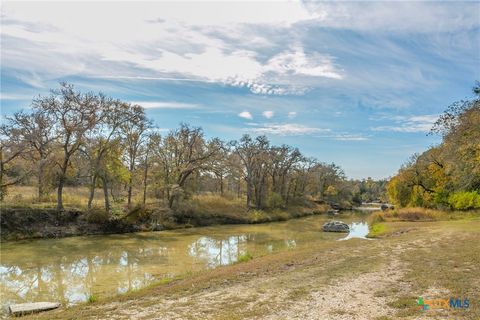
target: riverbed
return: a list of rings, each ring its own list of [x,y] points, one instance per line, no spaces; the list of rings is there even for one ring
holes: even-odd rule
[[[86,301],[91,297],[105,297],[136,290],[162,280],[237,262],[239,258],[247,254],[256,257],[277,252],[305,247],[319,241],[333,241],[355,238],[363,238],[368,232],[368,226],[365,221],[366,215],[358,212],[347,212],[334,217],[347,223],[353,228],[350,235],[342,233],[326,233],[321,231],[322,225],[333,218],[322,215],[274,223],[251,225],[224,225],[180,230],[113,235],[92,236],[10,242],[1,245],[0,284],[4,312],[8,304],[41,301],[52,301],[59,302],[66,306]]]

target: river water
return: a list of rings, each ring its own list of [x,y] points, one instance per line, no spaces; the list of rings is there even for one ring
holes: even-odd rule
[[[332,219],[324,215],[267,224],[249,225],[227,225],[168,231],[113,235],[75,237],[58,239],[46,239],[3,243],[1,247],[0,278],[1,302],[4,312],[8,304],[41,301],[61,302],[65,306],[85,301],[92,295],[101,297],[114,295],[141,288],[162,279],[233,263],[242,255],[248,252],[254,257],[303,247],[319,241],[333,241],[358,237],[363,238],[368,232],[368,227],[365,222],[366,214],[351,212],[338,215],[334,218],[349,223],[352,229],[349,235],[338,233],[326,233],[321,231],[322,224]]]

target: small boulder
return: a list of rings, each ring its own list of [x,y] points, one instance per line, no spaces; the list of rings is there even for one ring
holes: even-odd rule
[[[381,210],[384,211],[390,209],[394,209],[394,206],[390,204],[382,204],[381,206]]]
[[[326,232],[349,232],[349,227],[346,223],[339,221],[331,221],[326,223],[325,223],[322,228],[323,231]]]

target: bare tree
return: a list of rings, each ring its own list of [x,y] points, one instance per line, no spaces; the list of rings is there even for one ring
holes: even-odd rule
[[[57,207],[58,211],[63,210],[63,190],[67,176],[67,172],[73,156],[81,147],[85,140],[87,133],[94,128],[97,123],[99,110],[98,108],[99,100],[98,96],[92,93],[82,93],[75,90],[72,84],[62,83],[60,89],[52,91],[51,95],[47,97],[40,97],[34,100],[34,109],[51,117],[54,124],[54,131],[63,154],[61,160],[57,162],[58,168]]]
[[[18,137],[21,141],[22,144],[29,147],[31,151],[29,154],[34,166],[37,166],[38,192],[38,198],[41,202],[47,194],[45,176],[45,171],[48,164],[49,157],[53,151],[53,146],[56,136],[54,133],[54,126],[53,119],[46,113],[40,110],[37,110],[31,113],[17,112],[11,117],[7,117],[7,120],[12,127],[17,128]]]
[[[253,139],[248,135],[244,135],[239,142],[234,141],[233,143],[235,152],[239,157],[244,167],[244,177],[247,187],[247,206],[248,208],[252,207],[252,200],[254,200],[257,208],[262,208],[262,198],[264,194],[264,187],[267,171],[267,167],[269,143],[268,139],[264,136],[260,136]]]
[[[272,147],[270,150],[272,166],[271,170],[272,186],[273,191],[279,194],[285,199],[287,198],[287,193],[288,175],[293,166],[302,160],[302,156],[298,149],[285,145],[278,147]]]
[[[14,176],[10,176],[11,166],[14,162],[17,159],[29,151],[23,141],[19,129],[11,125],[4,124],[0,126],[0,201],[3,201],[7,193],[7,188],[20,182],[26,177],[29,171],[24,174]]]
[[[172,131],[163,139],[160,147],[156,149],[158,158],[164,171],[163,175],[165,184],[167,188],[168,206],[172,208],[175,200],[178,199],[179,194],[183,189],[187,180],[192,174],[200,171],[209,169],[210,160],[221,150],[221,142],[217,138],[206,142],[203,136],[203,132],[201,128],[192,128],[185,124],[181,124],[180,128]]]

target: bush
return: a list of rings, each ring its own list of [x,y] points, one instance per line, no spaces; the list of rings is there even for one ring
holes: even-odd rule
[[[480,208],[480,194],[475,191],[470,192],[458,192],[451,194],[448,198],[448,203],[453,209],[460,210],[464,210],[475,209]]]
[[[272,219],[270,217],[265,211],[261,210],[257,210],[253,209],[248,212],[248,220],[253,223],[259,223],[269,221]]]
[[[374,238],[378,237],[382,235],[386,232],[387,228],[386,228],[385,224],[381,223],[376,223],[371,226],[368,236],[367,234],[368,239],[369,238]]]
[[[254,258],[253,257],[249,252],[248,252],[244,252],[246,253],[241,254],[238,258],[237,262],[241,263],[246,262]]]
[[[281,195],[275,192],[271,192],[268,197],[267,200],[267,207],[272,208],[280,208],[284,207],[285,203]]]
[[[98,301],[98,297],[95,295],[89,295],[88,300],[87,298],[87,303],[93,303],[97,301]]]
[[[270,215],[273,221],[285,221],[289,219],[290,217],[289,213],[280,209],[276,209],[272,211],[271,211]]]
[[[87,214],[87,221],[90,223],[99,224],[103,224],[109,221],[110,216],[109,213],[104,210],[98,209],[91,209]]]
[[[436,193],[435,194],[433,198],[434,203],[441,206],[448,205],[448,201],[449,195],[447,191],[446,191],[443,190]]]

